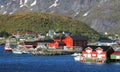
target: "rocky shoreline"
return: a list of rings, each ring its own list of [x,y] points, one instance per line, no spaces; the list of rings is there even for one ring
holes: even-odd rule
[[[62,55],[70,55],[74,53],[80,53],[82,51],[80,50],[67,50],[55,49],[51,49],[37,48],[38,49],[34,48],[36,49],[32,48],[28,48],[20,47],[18,48],[13,48],[12,50],[13,54],[14,52],[18,53],[16,52],[21,52],[21,54],[24,53],[31,53],[32,55],[39,56],[49,56]]]
[[[40,56],[38,55],[43,56],[49,56],[62,55],[70,55],[74,53],[80,53],[82,51],[70,50],[53,50],[47,49],[45,50],[35,51],[31,53],[34,55]]]

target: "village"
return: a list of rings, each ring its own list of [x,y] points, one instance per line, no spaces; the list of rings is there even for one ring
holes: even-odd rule
[[[45,35],[44,35],[41,33],[38,34],[36,38],[34,32],[27,32],[24,36],[21,32],[17,32],[13,33],[11,39],[10,37],[8,42],[8,38],[6,42],[5,41],[5,46],[7,45],[7,47],[5,47],[5,50],[7,52],[12,52],[16,54],[20,54],[31,53],[34,55],[65,55],[69,55],[73,54],[75,60],[78,61],[88,63],[103,63],[116,62],[120,62],[120,53],[119,38],[117,35],[116,39],[113,40],[109,38],[99,38],[97,42],[93,43],[90,43],[88,37],[80,35],[71,35],[71,33],[67,31],[60,32],[56,32],[53,30],[49,30],[47,34]],[[16,45],[16,47],[15,48],[11,48],[10,44]],[[4,40],[4,38],[1,38],[1,40]],[[2,41],[1,44],[2,46]],[[75,54],[77,55],[74,55]]]

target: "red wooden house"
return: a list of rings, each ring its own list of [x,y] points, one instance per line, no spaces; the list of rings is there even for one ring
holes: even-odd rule
[[[66,38],[62,40],[66,45],[66,47],[71,48],[77,47],[75,46],[82,47],[87,46],[87,41],[88,39],[84,36],[66,36]]]
[[[107,46],[88,46],[84,48],[83,47],[82,54],[82,61],[87,62],[106,62],[107,59],[110,59],[110,55],[115,51],[111,48],[113,47]]]
[[[65,46],[67,45],[63,42],[61,41],[66,37],[56,37],[55,39],[54,37],[54,42],[49,43],[49,48],[58,48],[56,49],[61,48],[63,49],[64,45]]]
[[[54,48],[59,49],[63,49],[63,48],[66,44],[63,42],[51,42],[53,43],[49,43],[49,48]]]
[[[21,37],[23,34],[20,32],[15,32],[11,34],[13,35],[11,36],[17,37]]]
[[[57,48],[61,46],[64,46],[68,48],[73,48],[77,46],[78,47],[82,47],[87,46],[87,38],[83,36],[68,36],[64,37],[59,37],[58,39],[58,37],[54,39],[54,42],[50,43],[49,44],[49,48],[55,48],[53,47]],[[56,45],[57,44],[59,45]]]

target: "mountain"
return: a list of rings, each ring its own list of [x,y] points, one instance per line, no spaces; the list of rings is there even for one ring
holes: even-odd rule
[[[0,31],[3,31],[11,33],[19,30],[20,31],[24,33],[28,31],[32,31],[37,33],[40,32],[45,33],[52,29],[56,31],[68,31],[75,35],[75,34],[78,35],[83,35],[88,37],[92,39],[97,39],[100,35],[94,30],[88,26],[84,23],[69,17],[64,16],[55,14],[38,13],[37,13],[22,13],[18,14],[10,14],[0,15]]]
[[[119,33],[120,32],[119,28],[120,28],[119,22],[120,24],[120,15],[119,17],[120,11],[120,0],[0,0],[0,13],[3,14],[12,14],[16,13],[33,12],[40,12],[51,13],[55,13],[65,15],[69,17],[72,17],[82,21],[83,22],[84,22],[90,26],[92,28],[99,32],[117,33]]]

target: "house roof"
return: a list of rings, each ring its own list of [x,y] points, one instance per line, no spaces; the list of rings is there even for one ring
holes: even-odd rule
[[[89,39],[85,36],[80,36],[82,35],[78,36],[69,36],[74,40],[87,40]]]
[[[97,50],[101,50],[103,48],[99,47],[97,48],[95,49]]]
[[[112,47],[110,46],[87,46],[82,49],[84,50],[89,47],[93,49],[93,51],[97,51],[95,50],[99,47],[103,49],[103,51],[107,51],[111,49],[113,51],[114,51]]]
[[[56,43],[64,45],[66,44],[63,42],[51,42],[49,43],[54,43],[52,44]]]
[[[88,49],[86,50],[92,50],[92,48],[88,47],[84,50]]]
[[[120,51],[116,51],[113,53],[112,54],[116,55],[120,55]]]
[[[25,34],[36,34],[33,32],[28,32]]]
[[[12,34],[17,35],[22,35],[22,33],[20,32],[15,32]]]
[[[64,34],[72,34],[68,31],[63,31]]]
[[[37,44],[37,42],[35,41],[25,41],[24,44],[26,45]]]
[[[54,42],[54,40],[39,40],[41,41],[37,41],[37,43],[45,43]]]
[[[65,36],[58,36],[55,38],[53,39],[57,39],[61,40],[65,39]]]
[[[114,41],[110,39],[105,37],[102,37],[97,40],[100,42],[109,42],[109,43]]]
[[[63,42],[58,42],[58,43],[63,45],[64,44],[65,46],[65,43]]]

